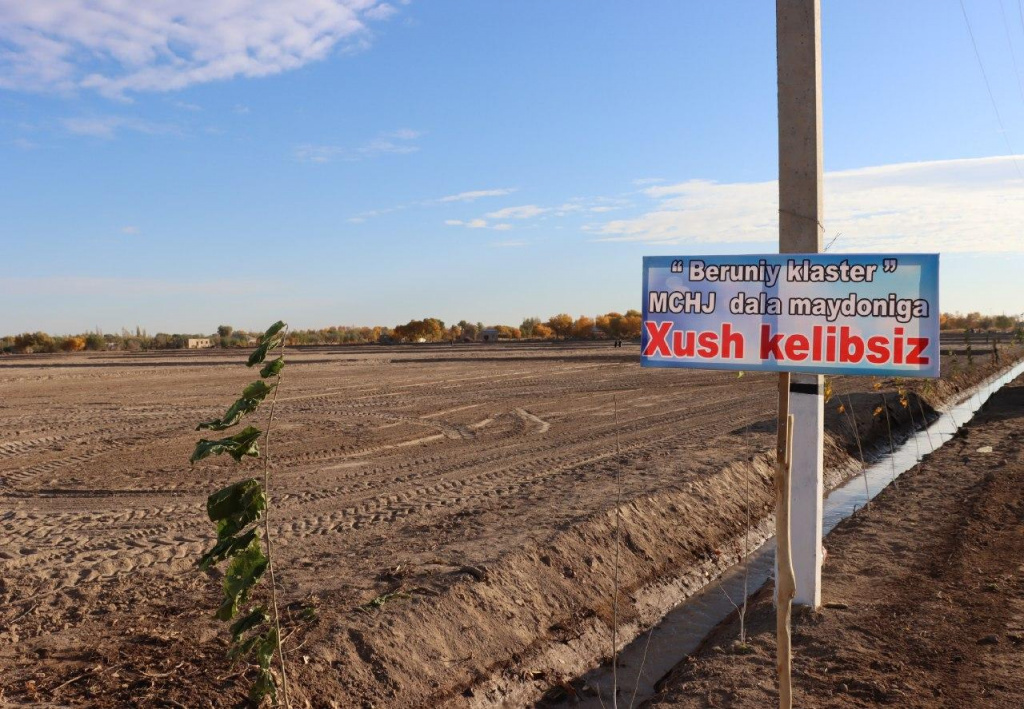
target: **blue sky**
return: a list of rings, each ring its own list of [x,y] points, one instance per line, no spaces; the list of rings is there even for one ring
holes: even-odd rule
[[[642,255],[774,252],[777,175],[774,4],[768,0],[593,2],[375,2],[371,0],[153,1],[145,10],[117,0],[40,3],[0,0],[0,297],[0,333],[143,327],[151,331],[210,331],[221,323],[256,329],[281,316],[296,327],[397,323],[428,316],[515,324],[528,315],[587,314],[639,307]],[[1001,131],[957,0],[823,2],[826,229],[836,251],[941,251],[943,310],[1023,311],[1024,165],[1024,124],[1024,13],[1018,0],[964,0],[1005,132]]]

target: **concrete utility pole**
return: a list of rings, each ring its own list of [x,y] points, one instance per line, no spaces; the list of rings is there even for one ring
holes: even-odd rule
[[[820,23],[820,0],[776,0],[779,152],[779,253],[817,253],[823,250],[823,190],[822,89]],[[789,413],[793,415],[791,523],[792,559],[796,581],[795,603],[817,608],[821,602],[823,459],[823,430],[824,408],[822,375],[795,374],[791,375]]]

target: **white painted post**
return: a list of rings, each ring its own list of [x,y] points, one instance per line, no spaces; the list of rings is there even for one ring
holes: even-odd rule
[[[818,608],[821,603],[821,590],[823,491],[823,436],[824,398],[821,392],[822,376],[791,374],[790,411],[794,418],[791,488],[791,542],[796,588],[794,603]]]
[[[819,253],[823,244],[823,209],[822,186],[823,160],[821,78],[820,0],[776,0],[779,154],[779,253]],[[796,579],[795,603],[817,608],[821,602],[823,455],[823,378],[819,375],[792,374],[790,389],[790,413],[794,416],[791,515],[792,560]]]

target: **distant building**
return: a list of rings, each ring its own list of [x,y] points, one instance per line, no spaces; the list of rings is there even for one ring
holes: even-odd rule
[[[480,331],[479,340],[483,342],[497,342],[499,338],[498,330],[495,328],[487,328]]]
[[[212,341],[208,338],[189,338],[186,342],[186,348],[191,349],[195,349],[208,348],[212,347]]]

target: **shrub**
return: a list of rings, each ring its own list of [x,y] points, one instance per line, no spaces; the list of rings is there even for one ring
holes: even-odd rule
[[[61,343],[61,349],[66,352],[75,352],[84,350],[86,347],[86,342],[85,338],[78,336],[71,336],[64,339]]]

